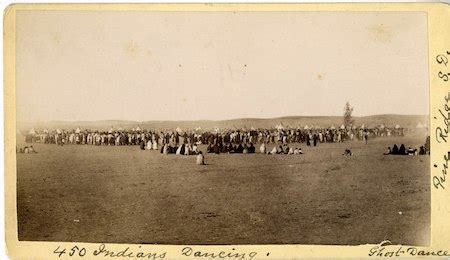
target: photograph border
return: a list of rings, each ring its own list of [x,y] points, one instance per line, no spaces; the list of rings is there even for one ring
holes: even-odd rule
[[[45,259],[66,258],[85,258],[92,259],[94,252],[103,246],[112,252],[120,252],[128,248],[127,252],[155,253],[155,258],[181,259],[196,258],[217,258],[227,259],[235,253],[245,254],[245,259],[276,258],[304,258],[397,257],[450,256],[450,176],[445,183],[444,165],[449,152],[448,143],[438,139],[437,129],[447,127],[439,112],[449,107],[450,89],[450,81],[444,81],[440,75],[450,72],[450,64],[445,65],[437,61],[437,55],[449,53],[450,60],[450,35],[447,30],[450,26],[450,6],[442,3],[416,3],[342,4],[332,3],[322,4],[309,4],[13,4],[8,6],[4,12],[4,72],[5,168],[4,188],[5,192],[5,231],[7,254],[15,258],[41,258]],[[17,214],[16,139],[16,93],[15,84],[16,12],[24,10],[111,11],[122,11],[213,12],[217,11],[232,12],[307,12],[427,12],[428,31],[429,101],[429,130],[431,137],[430,174],[431,208],[431,238],[429,247],[418,247],[406,245],[393,245],[388,241],[380,241],[380,244],[368,244],[356,246],[326,245],[191,245],[113,244],[66,242],[31,242],[18,240]],[[54,253],[56,248],[70,250],[77,246],[78,252],[72,256],[65,254],[60,257]],[[83,257],[78,255],[80,248],[85,248],[88,254]],[[99,254],[94,258],[121,258]],[[442,187],[434,185],[436,178],[441,180]],[[187,254],[186,248],[191,248],[191,254]]]

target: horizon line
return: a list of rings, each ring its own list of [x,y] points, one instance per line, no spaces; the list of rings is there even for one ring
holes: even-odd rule
[[[17,124],[22,123],[67,123],[88,122],[100,122],[117,121],[121,121],[137,123],[156,122],[194,122],[198,121],[215,122],[225,121],[240,120],[260,120],[281,119],[285,119],[297,117],[311,118],[316,117],[316,118],[323,117],[321,118],[328,117],[342,117],[344,116],[330,115],[317,116],[294,115],[289,116],[269,117],[244,117],[238,118],[222,119],[214,120],[208,119],[178,120],[157,120],[159,119],[151,120],[145,120],[141,121],[137,120],[115,119],[110,119],[88,120],[49,120],[43,121],[45,120],[35,121],[16,121]],[[378,116],[429,116],[429,114],[371,114],[373,115],[357,116],[351,116],[354,118],[360,118]]]

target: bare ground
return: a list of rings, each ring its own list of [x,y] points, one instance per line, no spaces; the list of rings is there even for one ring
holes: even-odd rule
[[[19,240],[36,241],[36,240],[86,242],[182,244],[356,244],[377,243],[386,240],[396,243],[415,245],[428,245],[430,233],[429,156],[383,156],[387,146],[403,143],[413,146],[421,145],[425,138],[405,138],[373,139],[366,145],[360,142],[321,145],[308,149],[305,144],[294,145],[302,148],[306,154],[298,156],[292,155],[234,154],[206,155],[207,166],[197,166],[193,156],[163,155],[155,151],[141,151],[138,146],[116,147],[100,147],[81,145],[63,146],[34,144],[38,154],[17,154],[17,188]],[[347,158],[341,155],[349,147],[355,155]]]

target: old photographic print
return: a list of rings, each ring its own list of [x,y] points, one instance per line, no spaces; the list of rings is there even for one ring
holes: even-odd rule
[[[347,245],[376,244],[385,241],[400,244],[427,246],[430,242],[430,153],[427,15],[423,12],[238,12],[229,11],[195,12],[147,11],[19,10],[16,15],[15,63],[16,108],[17,212],[18,235],[19,241],[53,241],[142,244],[196,244],[200,245],[273,244]]]

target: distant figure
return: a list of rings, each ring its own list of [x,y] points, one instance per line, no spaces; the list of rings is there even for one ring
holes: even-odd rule
[[[161,152],[165,155],[169,154],[169,147],[166,143],[163,147],[163,152]]]
[[[153,148],[152,143],[152,142],[150,139],[147,143],[146,148],[148,150],[152,150],[152,146]]]
[[[31,145],[29,148],[29,153],[37,153],[34,149],[33,145],[32,147]]]
[[[391,147],[388,147],[388,149],[386,153],[383,154],[385,155],[391,155],[392,153]]]
[[[394,144],[391,154],[394,155],[398,155],[399,153],[399,149],[397,145],[395,144]]]
[[[184,155],[191,155],[192,153],[192,148],[190,144],[187,144],[185,147]]]
[[[29,149],[28,146],[25,146],[23,150],[24,153],[28,154],[29,153]]]
[[[271,154],[277,154],[277,147],[275,147],[268,153]]]
[[[353,155],[350,149],[345,149],[345,151],[343,155],[346,156],[352,156]]]
[[[255,147],[252,142],[251,144],[250,142],[250,146],[248,148],[248,152],[252,154],[255,153],[256,148]]]
[[[248,144],[244,144],[243,147],[242,153],[244,154],[248,154],[249,152],[247,145]]]
[[[266,152],[266,147],[264,143],[262,143],[260,147],[260,153],[265,154]]]
[[[235,150],[232,144],[230,142],[227,147],[227,151],[229,154],[234,153],[235,153]]]
[[[420,146],[419,153],[419,155],[425,155],[426,153],[424,146]]]
[[[288,154],[289,152],[289,148],[285,143],[282,147],[282,154]]]
[[[235,150],[235,153],[243,153],[244,148],[240,142],[239,144]]]
[[[176,155],[184,155],[184,149],[185,145],[183,144],[181,145],[180,145],[176,151]]]
[[[212,145],[213,144],[209,143],[206,149],[207,154],[208,153],[212,153],[213,151],[212,152],[213,148],[212,150]]]
[[[406,152],[406,148],[404,144],[401,144],[400,148],[399,149],[399,154],[402,155],[406,155],[407,153]]]
[[[213,152],[216,154],[220,154],[220,148],[218,144],[215,144],[213,147]]]
[[[142,141],[140,143],[140,148],[141,150],[145,150],[145,143],[146,142]]]
[[[408,147],[407,154],[410,155],[417,155],[417,149],[414,149],[410,147]]]
[[[294,149],[291,147],[290,146],[288,153],[288,155],[293,155],[294,153]]]
[[[198,154],[199,152],[197,144],[194,143],[192,149],[192,153],[194,154]]]
[[[425,154],[430,154],[430,136],[427,136],[426,141],[424,146]]]
[[[169,145],[169,154],[175,154],[178,148],[179,147],[175,146]]]
[[[367,144],[369,136],[369,133],[366,128],[364,131],[364,137],[363,135],[365,144]]]
[[[276,152],[278,154],[283,154],[283,147],[280,145],[279,145]]]
[[[205,165],[204,158],[204,157],[201,151],[199,151],[197,156],[196,159],[196,164],[199,165]]]

